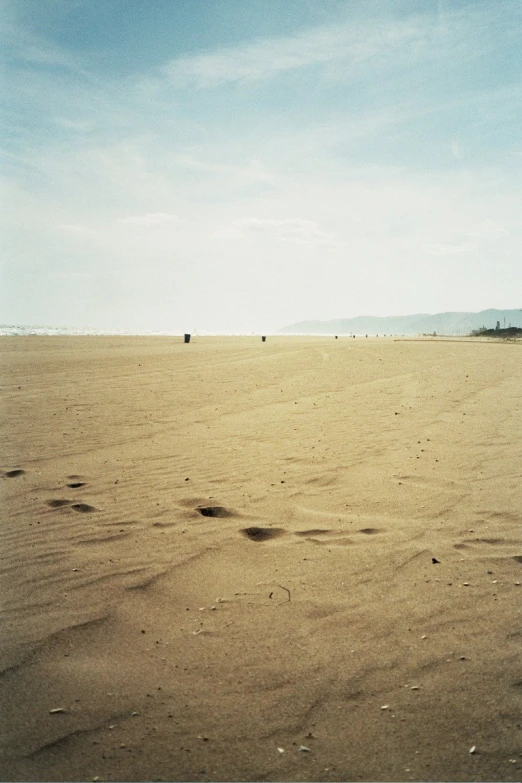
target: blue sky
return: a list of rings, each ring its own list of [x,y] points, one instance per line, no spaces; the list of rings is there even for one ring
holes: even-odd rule
[[[0,11],[3,57],[1,83],[3,100],[0,322],[7,324],[37,324],[144,331],[268,332],[298,320],[519,307],[522,288],[522,77],[522,3],[517,0],[320,0],[155,0],[150,3],[121,0],[1,0]]]

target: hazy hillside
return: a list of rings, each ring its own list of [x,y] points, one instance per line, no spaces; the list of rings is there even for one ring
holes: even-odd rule
[[[467,334],[482,327],[495,328],[497,321],[500,321],[500,326],[515,326],[522,327],[522,309],[501,310],[489,309],[477,313],[463,312],[454,312],[384,317],[362,316],[346,319],[338,319],[327,321],[305,321],[282,327],[280,333],[329,334],[381,334],[415,335],[424,333],[451,334]]]

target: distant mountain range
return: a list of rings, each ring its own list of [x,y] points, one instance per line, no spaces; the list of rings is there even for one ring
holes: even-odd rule
[[[465,312],[451,312],[432,314],[420,314],[384,317],[364,316],[326,321],[304,321],[280,328],[280,333],[306,334],[359,334],[382,335],[408,335],[431,334],[462,335],[481,328],[494,328],[499,321],[501,327],[522,327],[522,309],[512,309],[508,310],[488,309],[477,313]]]

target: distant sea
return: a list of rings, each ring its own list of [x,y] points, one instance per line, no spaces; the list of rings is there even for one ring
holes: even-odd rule
[[[46,336],[165,336],[180,336],[184,331],[133,331],[113,329],[78,328],[54,326],[22,326],[0,325],[0,336],[27,336],[31,335]],[[262,333],[241,333],[228,332],[224,333],[199,331],[197,332],[192,332],[193,336],[254,336]],[[270,331],[265,334],[272,334]]]
[[[144,334],[157,335],[180,334],[172,332],[144,332],[140,333],[122,330],[103,330],[91,328],[78,329],[69,327],[33,326],[22,326],[0,325],[0,336],[26,336],[30,335],[51,336],[59,336],[68,335],[72,336],[89,335],[116,335],[131,335]]]

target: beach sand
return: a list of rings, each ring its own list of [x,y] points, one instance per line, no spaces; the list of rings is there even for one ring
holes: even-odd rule
[[[522,348],[521,344],[333,338],[196,338],[187,346],[177,337],[4,337],[0,339],[3,393],[1,562],[0,779],[60,781],[347,780],[520,781],[522,773],[522,458]]]

